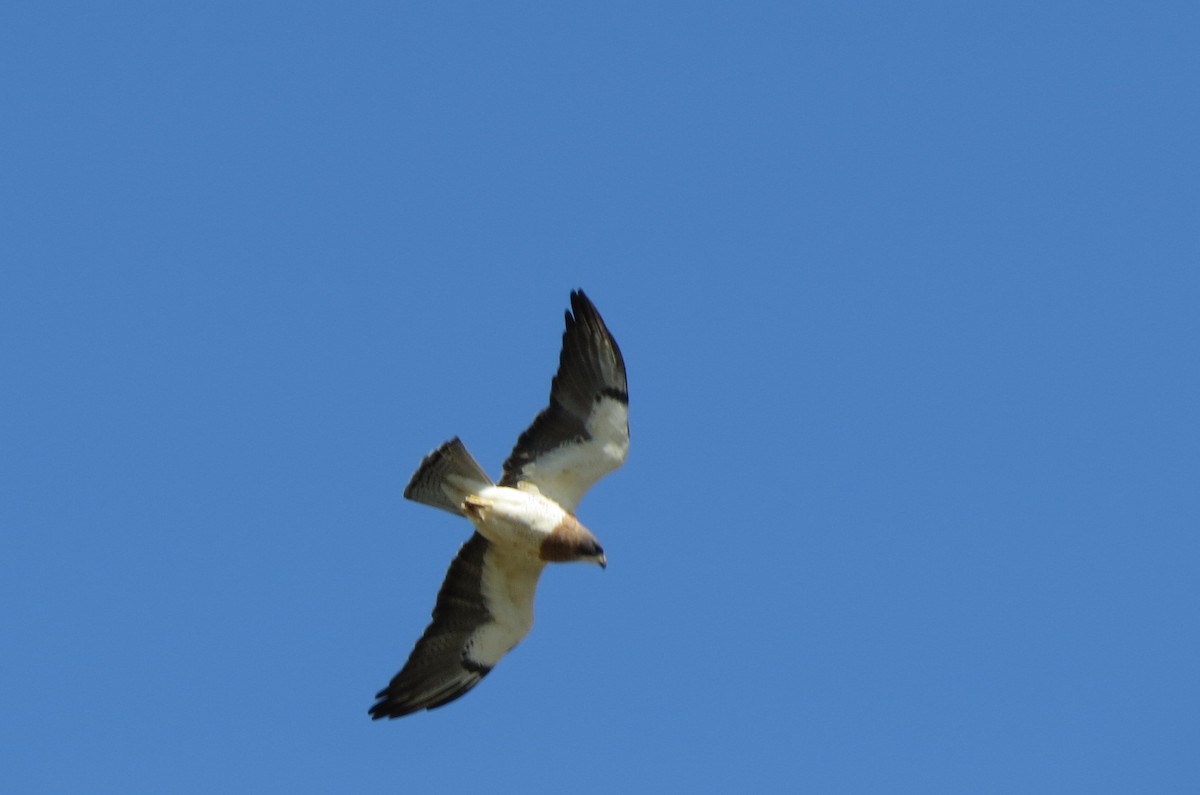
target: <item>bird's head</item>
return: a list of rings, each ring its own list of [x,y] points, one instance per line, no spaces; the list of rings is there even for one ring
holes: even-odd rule
[[[570,562],[577,561],[594,563],[605,569],[607,563],[604,551],[595,538],[578,520],[568,514],[564,519],[541,543],[540,552],[541,559],[550,562]]]
[[[580,546],[577,552],[577,560],[594,563],[605,569],[607,564],[606,557],[602,547],[592,538],[589,542]]]

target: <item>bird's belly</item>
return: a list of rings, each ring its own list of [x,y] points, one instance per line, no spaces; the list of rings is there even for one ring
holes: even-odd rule
[[[513,488],[495,486],[482,490],[479,494],[468,497],[464,504],[465,513],[480,533],[491,542],[514,550],[523,550],[536,557],[542,542],[562,520],[565,512],[555,504],[538,495],[532,495]]]

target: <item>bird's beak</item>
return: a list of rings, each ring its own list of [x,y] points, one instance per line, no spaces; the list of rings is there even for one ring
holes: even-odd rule
[[[606,569],[607,563],[605,554],[601,554],[597,561],[598,565],[603,569]]]

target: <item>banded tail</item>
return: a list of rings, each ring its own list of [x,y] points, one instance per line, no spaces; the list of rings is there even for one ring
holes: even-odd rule
[[[405,498],[459,515],[463,515],[462,506],[467,497],[494,484],[488,476],[467,450],[457,436],[440,446],[425,457],[403,492]]]

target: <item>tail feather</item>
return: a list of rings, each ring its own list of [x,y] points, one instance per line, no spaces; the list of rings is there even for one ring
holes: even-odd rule
[[[461,515],[463,503],[467,496],[493,484],[491,480],[469,453],[457,436],[443,444],[426,456],[404,490],[404,497],[437,508]]]

